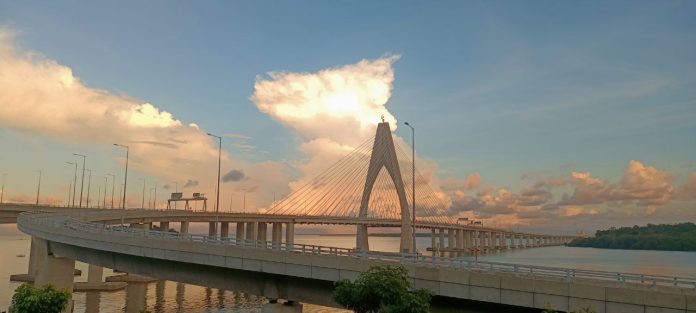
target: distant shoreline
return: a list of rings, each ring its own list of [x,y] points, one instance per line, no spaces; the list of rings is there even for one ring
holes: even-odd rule
[[[615,228],[611,228],[607,230],[597,231],[594,237],[582,238],[576,238],[567,245],[573,247],[588,247],[604,249],[670,251],[696,252],[696,225],[692,223],[682,223],[673,225],[663,224],[659,225],[651,224],[644,226],[639,226]]]

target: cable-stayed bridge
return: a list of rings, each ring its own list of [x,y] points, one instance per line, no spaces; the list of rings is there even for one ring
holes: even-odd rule
[[[487,262],[455,257],[463,254],[563,244],[574,237],[524,233],[469,224],[460,224],[448,214],[449,203],[414,168],[404,149],[394,142],[388,123],[379,123],[376,135],[320,174],[304,183],[285,199],[273,204],[267,213],[225,213],[170,210],[62,208],[10,204],[0,206],[0,223],[17,222],[19,230],[32,236],[28,273],[13,277],[41,285],[47,283],[72,290],[75,259],[89,264],[88,286],[103,285],[103,267],[164,279],[230,290],[237,290],[267,297],[335,306],[331,296],[332,283],[340,279],[353,279],[373,265],[406,265],[415,287],[431,290],[436,300],[473,300],[519,307],[545,308],[549,303],[556,309],[569,311],[589,307],[600,312],[696,312],[696,279]],[[326,247],[295,243],[295,225],[351,225],[357,228],[355,248]],[[370,251],[368,241],[369,227],[393,227],[401,229],[399,254]],[[430,230],[432,255],[413,252],[413,229]],[[189,233],[190,223],[208,223],[208,235],[198,235]],[[140,307],[129,308],[127,303],[125,311],[140,312]],[[416,223],[411,218],[415,198]],[[288,312],[286,306],[277,312]]]

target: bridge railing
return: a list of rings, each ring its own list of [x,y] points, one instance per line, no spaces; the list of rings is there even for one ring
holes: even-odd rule
[[[547,277],[561,279],[567,281],[574,281],[583,279],[609,281],[617,282],[621,285],[634,284],[655,288],[659,286],[669,286],[692,289],[696,293],[696,278],[602,271],[520,264],[471,260],[467,258],[458,258],[416,255],[401,253],[379,253],[359,251],[346,248],[280,242],[238,239],[234,236],[224,237],[141,229],[123,226],[81,221],[73,217],[51,214],[21,213],[18,219],[19,223],[29,222],[44,226],[70,229],[95,233],[109,233],[114,235],[136,237],[147,237],[170,240],[197,242],[208,244],[241,246],[245,248],[281,251],[289,253],[350,257],[391,262],[398,264],[411,265],[434,268],[448,268],[458,270],[485,272],[505,273],[518,276]]]

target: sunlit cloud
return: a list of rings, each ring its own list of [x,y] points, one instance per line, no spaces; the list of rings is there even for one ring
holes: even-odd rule
[[[0,127],[23,133],[39,136],[66,143],[95,146],[111,146],[112,142],[130,146],[129,168],[153,176],[157,179],[170,182],[183,180],[182,185],[191,188],[195,187],[202,192],[211,193],[215,190],[214,169],[212,165],[217,163],[218,149],[203,129],[193,122],[184,123],[169,112],[153,104],[123,95],[116,95],[108,91],[90,87],[76,76],[71,68],[38,53],[21,49],[15,45],[15,33],[5,28],[0,29]],[[282,191],[289,178],[285,166],[278,166],[267,163],[249,164],[232,158],[223,150],[221,163],[224,168],[242,168],[257,180],[248,183],[260,184]],[[268,195],[263,197],[249,196],[249,203],[270,202]],[[116,154],[115,161],[122,164],[126,161],[119,150]],[[239,139],[249,139],[242,135],[231,135]],[[268,165],[277,172],[267,171]],[[210,169],[210,174],[206,173],[205,169]]]

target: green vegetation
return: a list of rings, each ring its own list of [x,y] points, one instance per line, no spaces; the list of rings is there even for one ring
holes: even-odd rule
[[[403,266],[396,267],[376,266],[363,273],[353,282],[344,279],[335,283],[334,300],[341,305],[358,313],[426,313],[430,311],[430,304],[431,294],[426,290],[412,290],[407,271]]]
[[[663,224],[659,225],[649,224],[646,226],[639,226],[616,228],[610,228],[609,230],[597,231],[594,237],[586,238],[579,238],[572,241],[567,245],[577,247],[588,247],[616,249],[655,250],[680,251],[696,251],[696,225],[693,223],[682,223],[671,225]]]
[[[23,284],[17,288],[13,296],[12,301],[11,312],[24,313],[60,313],[66,307],[71,296],[70,292],[66,290],[59,290],[50,284],[45,285],[42,287],[38,288],[28,284]]]

